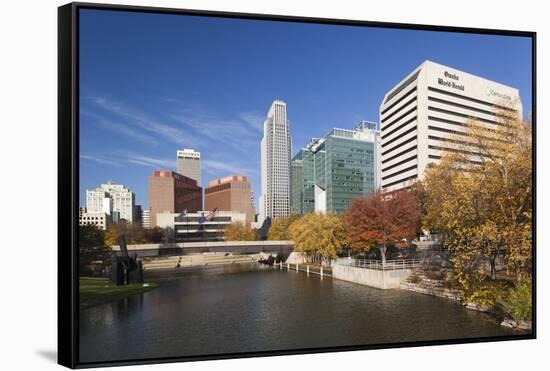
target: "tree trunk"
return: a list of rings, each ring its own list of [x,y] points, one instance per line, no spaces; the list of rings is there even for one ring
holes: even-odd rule
[[[491,253],[490,262],[490,275],[492,280],[496,280],[496,260],[497,254],[494,252]]]
[[[382,264],[385,264],[386,260],[386,253],[387,249],[386,244],[383,244],[383,245],[379,247],[379,249],[381,256]]]

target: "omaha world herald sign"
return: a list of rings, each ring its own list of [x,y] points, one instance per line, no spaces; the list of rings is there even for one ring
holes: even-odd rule
[[[444,78],[440,77],[438,79],[438,84],[453,88],[458,90],[463,91],[465,90],[463,84],[459,84],[455,81],[459,81],[459,77],[457,74],[453,73],[449,73],[448,71],[444,71]]]

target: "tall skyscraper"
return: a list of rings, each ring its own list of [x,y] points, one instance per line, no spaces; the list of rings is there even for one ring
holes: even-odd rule
[[[103,213],[110,215],[117,212],[120,219],[124,219],[131,224],[134,220],[135,196],[131,190],[123,185],[107,182],[106,184],[102,184],[96,189],[86,191],[86,208],[88,213]]]
[[[169,170],[156,170],[148,179],[149,207],[150,213],[149,218],[151,227],[157,226],[157,213],[179,213],[186,209],[189,213],[199,211],[202,207],[202,188],[197,185],[197,181]]]
[[[409,187],[418,179],[422,179],[425,170],[430,163],[437,163],[445,153],[455,150],[449,136],[464,133],[466,120],[473,119],[479,121],[489,129],[499,124],[495,114],[495,109],[511,110],[510,107],[501,107],[501,102],[506,101],[511,103],[519,99],[519,90],[430,61],[425,61],[408,75],[385,95],[380,108],[382,190],[389,192]],[[522,108],[520,102],[515,111],[521,118]]]
[[[312,139],[306,148],[301,149],[294,157],[292,161],[293,172],[292,183],[292,211],[298,214],[303,214],[314,210],[318,212],[344,212],[353,198],[365,196],[378,189],[377,161],[380,141],[379,134],[375,123],[363,121],[352,130],[334,128],[325,137]]]
[[[201,186],[201,153],[192,149],[177,150],[177,172],[180,174],[197,181],[197,185]]]
[[[211,181],[205,189],[205,210],[212,210],[216,208],[221,211],[234,211],[246,214],[246,223],[249,227],[254,220],[255,209],[254,211],[252,189],[248,177],[244,176],[238,176],[234,175],[225,177]]]
[[[264,122],[264,134],[261,144],[261,195],[259,201],[259,206],[260,210],[259,221],[262,222],[267,218],[276,218],[285,217],[290,214],[290,170],[291,148],[291,138],[287,116],[286,103],[280,100],[275,100],[270,107],[266,120]]]

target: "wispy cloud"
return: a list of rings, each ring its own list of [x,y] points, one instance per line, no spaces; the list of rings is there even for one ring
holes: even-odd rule
[[[119,162],[115,160],[106,158],[102,156],[96,156],[90,155],[82,154],[79,156],[80,160],[85,160],[95,162],[104,165],[120,167],[124,165]]]
[[[119,167],[127,166],[129,164],[139,165],[149,167],[160,169],[175,169],[176,165],[176,161],[172,159],[156,158],[149,156],[132,152],[118,151],[113,151],[113,152],[96,155],[81,154],[79,159],[94,162],[104,165]]]
[[[241,164],[235,163],[229,163],[220,161],[212,160],[202,160],[201,163],[205,171],[212,173],[217,173],[224,172],[228,173],[225,175],[251,175],[256,173],[256,171]]]
[[[162,98],[164,102],[169,103],[167,111],[172,113],[167,117],[181,125],[180,127],[188,130],[192,130],[194,134],[207,140],[210,146],[216,143],[229,146],[241,152],[249,153],[252,148],[256,149],[259,145],[263,129],[263,119],[261,115],[253,112],[226,114],[220,114],[216,109],[200,103],[184,100],[172,98]]]
[[[244,112],[246,113],[241,113],[240,112],[239,117],[251,127],[261,133],[263,133],[263,125],[265,118],[265,116],[257,113],[251,112]]]
[[[122,155],[125,156],[125,160],[130,163],[140,165],[156,168],[160,168],[173,169],[176,167],[176,160],[154,158],[149,156],[133,153],[127,153],[122,153]]]
[[[131,127],[128,125],[121,122],[115,122],[108,119],[100,115],[87,111],[80,111],[81,115],[87,116],[92,119],[95,124],[102,128],[127,137],[128,138],[153,146],[157,146],[161,143],[151,135],[143,132]]]
[[[247,124],[237,120],[232,120],[224,119],[181,115],[171,115],[172,119],[193,130],[201,136],[207,138],[211,142],[221,142],[234,148],[246,152],[252,146],[258,145],[260,139],[257,132],[250,129]]]
[[[101,97],[91,97],[90,99],[99,107],[126,120],[127,123],[133,126],[171,143],[175,143],[179,146],[199,145],[204,143],[201,139],[180,127],[173,126],[149,115],[136,108],[128,106],[119,102]]]

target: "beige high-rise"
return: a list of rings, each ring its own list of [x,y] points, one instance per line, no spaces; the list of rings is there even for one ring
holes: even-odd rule
[[[422,179],[426,168],[432,163],[438,163],[444,154],[455,150],[449,140],[450,136],[465,134],[467,120],[473,119],[484,124],[490,130],[499,124],[495,110],[509,108],[501,106],[501,102],[517,103],[516,112],[521,118],[522,108],[518,90],[508,86],[446,66],[429,61],[425,61],[386,94],[380,107],[381,149],[381,190],[390,192],[409,187],[418,179]]]

